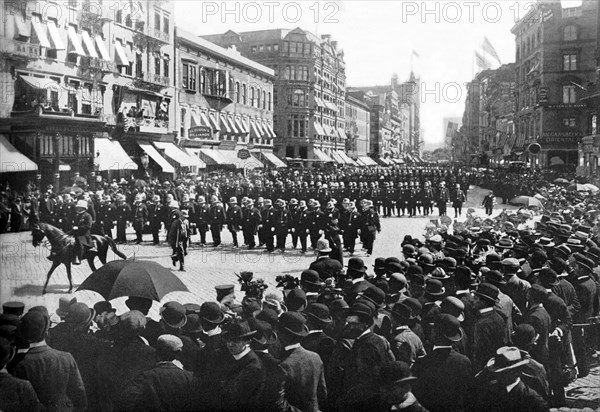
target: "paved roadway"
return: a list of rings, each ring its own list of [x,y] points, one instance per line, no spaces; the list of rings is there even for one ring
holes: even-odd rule
[[[315,258],[312,252],[302,256],[298,250],[290,250],[283,254],[279,253],[269,254],[262,249],[250,251],[242,249],[232,250],[229,232],[223,231],[224,248],[200,248],[195,244],[186,257],[186,272],[175,272],[187,286],[190,292],[174,292],[165,297],[162,303],[172,300],[201,303],[216,298],[214,286],[226,283],[235,284],[239,300],[242,296],[235,273],[245,270],[254,271],[254,278],[264,278],[270,289],[275,287],[275,277],[281,274],[289,274],[299,277],[302,270],[306,269]],[[41,292],[50,263],[47,259],[50,250],[32,247],[30,232],[0,235],[0,303],[13,299],[25,302],[27,306],[45,305],[52,314],[57,309],[59,297],[67,295],[68,281],[64,266],[57,268],[50,281],[47,294],[42,297]],[[367,258],[362,252],[355,255],[364,259],[370,269],[376,257],[398,256],[401,250],[400,243],[405,235],[422,238],[425,226],[432,219],[436,219],[436,215],[427,218],[382,218],[382,231],[376,241],[373,255]],[[600,367],[596,366],[587,378],[577,380],[568,388],[578,407],[593,406],[600,407],[600,395],[597,384],[600,378]],[[164,244],[153,246],[148,235],[144,235],[145,242],[140,245],[117,245],[129,258],[152,260],[169,267],[171,250]],[[469,207],[475,207],[479,214],[484,216],[480,204],[487,191],[472,186],[464,211]],[[72,266],[74,289],[91,273],[86,261],[79,266]],[[88,291],[76,291],[72,295],[91,306],[102,298],[98,294]],[[112,302],[120,314],[125,311],[124,297]],[[154,303],[150,313],[151,317],[158,318],[159,303]],[[499,205],[493,215],[499,214],[503,207],[515,209],[511,206]],[[131,241],[136,237],[130,228],[127,238]],[[110,251],[108,261],[117,257]]]

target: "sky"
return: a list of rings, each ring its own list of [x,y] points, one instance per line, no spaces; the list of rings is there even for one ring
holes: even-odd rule
[[[487,58],[494,68],[500,64],[514,62],[515,40],[510,30],[518,19],[524,16],[532,5],[532,1],[503,0],[495,1],[407,1],[310,1],[208,1],[174,0],[176,25],[197,35],[223,33],[230,29],[238,32],[279,28],[301,28],[319,35],[330,34],[345,54],[347,87],[389,84],[392,74],[397,73],[401,82],[408,79],[411,69],[420,77],[421,124],[424,131],[423,139],[429,148],[442,143],[444,138],[443,121],[444,117],[462,117],[466,95],[466,83],[472,79],[477,71],[474,61],[474,50],[480,50],[484,37],[489,39],[500,58],[500,63],[488,54]]]

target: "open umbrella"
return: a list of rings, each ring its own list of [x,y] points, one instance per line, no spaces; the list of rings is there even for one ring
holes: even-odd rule
[[[146,298],[159,301],[167,294],[174,291],[189,291],[180,279],[167,268],[155,262],[149,261],[123,260],[116,260],[108,263],[94,272],[81,284],[77,290],[91,290],[97,292],[107,300],[111,300],[123,296],[133,296]]]
[[[558,178],[553,181],[556,184],[561,184],[566,185],[570,183],[567,179],[562,178]]]
[[[582,184],[574,183],[576,184],[572,184],[569,186],[567,188],[568,191],[585,192],[590,191],[590,188],[586,187],[586,185]]]
[[[517,205],[532,206],[539,207],[543,207],[542,203],[537,199],[535,197],[527,196],[520,196],[513,198],[510,202],[510,204]]]
[[[79,196],[83,193],[83,189],[77,186],[64,187],[61,193],[64,194],[68,194],[73,193],[76,195],[74,196]]]
[[[542,195],[538,193],[533,196],[534,198],[539,200],[542,201],[547,199]]]
[[[588,183],[583,185],[589,189],[589,191],[596,192],[600,191],[600,188],[599,188],[595,185]]]

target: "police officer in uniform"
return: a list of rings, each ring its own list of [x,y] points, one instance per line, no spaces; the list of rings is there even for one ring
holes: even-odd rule
[[[262,225],[264,239],[267,252],[274,252],[274,239],[276,223],[276,210],[273,208],[271,199],[265,199],[265,208],[262,212]]]
[[[251,197],[247,201],[246,206],[243,210],[243,216],[242,227],[244,238],[244,243],[248,245],[248,249],[251,250],[255,248],[256,244],[255,237],[258,228],[261,223],[262,218],[259,210],[254,205],[254,201]]]
[[[84,254],[85,248],[87,248],[91,251],[95,252],[94,244],[91,236],[92,216],[87,212],[88,204],[86,200],[79,200],[76,205],[75,208],[77,215],[73,226],[72,235],[76,238],[74,258],[72,263],[79,266]]]
[[[159,244],[159,232],[161,228],[162,219],[163,213],[163,206],[160,202],[160,196],[155,194],[152,198],[152,202],[147,206],[149,223],[154,245]]]
[[[131,207],[125,201],[125,197],[122,193],[117,196],[116,216],[117,226],[117,235],[116,239],[117,243],[127,243],[126,234],[126,230],[128,221],[131,215]]]
[[[227,221],[227,227],[232,236],[233,244],[233,248],[238,248],[238,242],[237,233],[240,229],[242,222],[243,218],[242,214],[242,210],[239,205],[236,197],[231,197],[229,200],[229,206],[226,213]]]
[[[319,238],[323,232],[323,225],[324,213],[321,211],[319,202],[311,198],[308,205],[310,208],[310,223],[309,228],[310,232],[311,248],[315,249]]]
[[[384,198],[383,202],[384,208],[384,217],[391,217],[394,210],[394,203],[397,196],[397,190],[393,187],[393,183],[385,182],[384,185],[385,189],[384,190]]]
[[[367,256],[371,255],[373,251],[374,242],[376,237],[376,233],[381,232],[381,229],[379,216],[373,207],[373,201],[365,201],[363,208],[363,216],[362,223],[361,232],[364,236],[364,245],[363,245],[366,250]]]
[[[226,216],[225,211],[223,205],[217,196],[213,195],[211,198],[212,205],[210,209],[210,228],[213,239],[213,246],[216,247],[221,244],[221,233],[223,226],[226,222]]]
[[[280,250],[283,254],[285,252],[285,248],[287,236],[289,232],[290,215],[288,210],[286,206],[286,201],[282,199],[278,199],[276,203],[277,207],[275,230],[276,240],[276,248]]]
[[[295,198],[291,198],[289,204],[289,223],[292,240],[293,249],[296,249],[298,242],[298,234],[295,229],[297,225],[298,215],[298,200]]]
[[[197,206],[196,219],[196,223],[197,229],[200,235],[200,245],[205,247],[206,243],[206,234],[209,230],[210,212],[210,207],[205,200],[205,196],[199,195],[197,198],[198,205]]]
[[[306,253],[307,249],[307,238],[309,233],[310,221],[310,214],[305,200],[301,200],[297,209],[296,210],[296,218],[294,222],[294,226],[292,227],[293,233],[295,233],[300,241],[301,249],[301,253]]]

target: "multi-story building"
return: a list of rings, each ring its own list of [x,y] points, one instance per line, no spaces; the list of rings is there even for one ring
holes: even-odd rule
[[[457,134],[459,130],[462,120],[462,118],[456,117],[445,117],[443,120],[443,126],[442,130],[444,131],[444,147],[451,152],[453,151],[453,145],[457,143]]]
[[[479,164],[482,160],[485,161],[485,154],[480,152],[479,142],[480,134],[480,129],[479,125],[480,119],[480,85],[477,77],[472,82],[467,83],[467,94],[465,102],[465,108],[462,119],[462,124],[457,135],[457,139],[453,146],[453,158],[457,161],[461,161],[468,164]]]
[[[348,93],[345,103],[345,109],[346,145],[346,153],[353,158],[363,157],[368,156],[370,141],[370,107],[362,101],[353,97]]]
[[[176,90],[178,104],[176,113],[180,143],[189,152],[199,155],[209,165],[232,165],[238,168],[263,167],[262,159],[268,166],[280,167],[286,165],[273,152],[273,144],[276,139],[273,124],[273,70],[241,55],[233,45],[226,49],[177,27],[175,55],[178,84]],[[238,157],[240,149],[250,150],[251,157],[243,159]]]
[[[344,53],[330,35],[317,36],[299,28],[291,30],[283,29],[264,30],[238,33],[230,31],[223,34],[207,35],[202,37],[225,48],[235,46],[243,56],[273,69],[275,77],[273,89],[274,117],[274,127],[277,138],[274,142],[274,151],[280,157],[303,159],[310,161],[334,162],[340,164],[352,164],[352,160],[345,153],[346,142],[345,125],[345,89],[346,79]]]
[[[137,169],[140,177],[147,177],[151,174],[173,176],[176,163],[165,160],[151,143],[155,141],[174,142],[173,98],[174,94],[173,46],[174,32],[172,3],[165,1],[139,2],[86,1],[53,2],[43,1],[1,2],[4,17],[1,35],[2,70],[4,94],[11,97],[1,103],[3,129],[13,144],[38,165],[45,182],[53,181],[56,187],[71,184],[76,176],[91,178],[89,184],[120,174],[127,176]],[[195,162],[188,156],[185,161],[190,165]]]
[[[398,76],[394,74],[389,85],[380,86],[352,87],[348,91],[352,96],[367,103],[371,110],[371,129],[370,154],[379,159],[398,159],[409,157],[409,160],[417,159],[420,151],[420,130],[419,111],[420,107],[418,95],[418,81],[412,72],[409,81],[402,83],[398,83]]]
[[[539,0],[512,29],[516,42],[516,105],[515,122],[517,139],[513,150],[526,151],[532,143],[538,143],[542,149],[529,154],[533,166],[544,167],[560,164],[568,164],[574,166],[578,165],[578,147],[582,137],[590,132],[591,122],[586,118],[585,105],[581,100],[585,95],[589,84],[595,80],[599,1],[585,0],[577,7],[562,8],[561,2]]]

